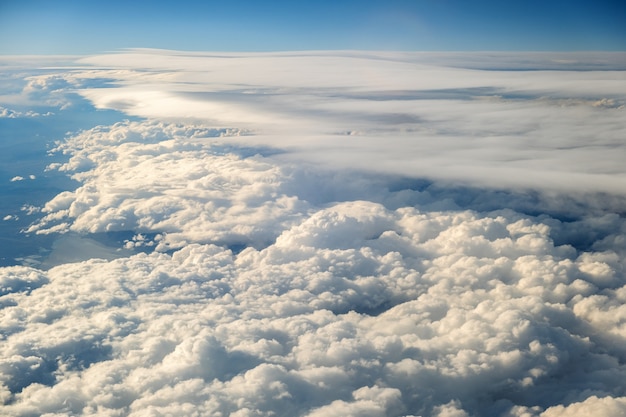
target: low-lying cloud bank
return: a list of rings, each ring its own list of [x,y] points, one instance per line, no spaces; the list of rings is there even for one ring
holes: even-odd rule
[[[87,59],[81,63],[98,67],[53,75],[74,88],[97,83],[101,88],[79,91],[99,106],[119,109],[150,119],[120,122],[70,135],[56,147],[68,160],[49,168],[73,175],[79,187],[61,193],[44,205],[27,233],[65,233],[48,258],[37,266],[0,267],[0,400],[2,413],[11,416],[68,415],[129,416],[500,416],[504,417],[617,416],[626,413],[626,225],[623,214],[623,121],[623,74],[598,57],[577,63],[535,60],[532,64],[552,71],[511,71],[516,57],[500,56],[491,72],[477,67],[478,57],[410,54],[336,53],[227,56],[139,51]],[[114,248],[93,240],[104,232],[128,236]],[[568,71],[570,65],[590,66],[603,71]],[[46,76],[36,76],[36,83],[46,92]]]

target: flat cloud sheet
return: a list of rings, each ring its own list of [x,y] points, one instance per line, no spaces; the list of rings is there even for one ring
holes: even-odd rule
[[[10,187],[26,186],[50,175],[72,175],[74,187],[60,190],[38,206],[2,214],[5,224],[26,218],[24,239],[51,236],[55,244],[0,270],[0,398],[2,415],[195,416],[543,416],[617,416],[626,414],[626,228],[625,59],[620,54],[484,54],[325,52],[258,54],[220,54],[137,50],[90,57],[36,71],[18,62],[4,65],[4,79],[23,80],[23,87],[0,94],[0,118],[49,121],[63,114],[96,116],[106,109],[120,111],[118,120],[70,133],[51,150],[57,159],[39,173],[8,172]]]

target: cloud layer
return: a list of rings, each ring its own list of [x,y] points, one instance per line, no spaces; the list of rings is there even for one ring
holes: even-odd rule
[[[248,128],[255,132],[254,137],[239,138],[239,143],[278,147],[289,151],[284,157],[326,164],[335,167],[348,167],[487,186],[624,193],[624,111],[623,57],[618,54],[452,54],[347,52],[325,53],[235,54],[179,53],[163,51],[140,50],[86,58],[80,63],[107,68],[76,73],[72,77],[88,86],[96,77],[118,80],[114,88],[83,88],[79,92],[100,108],[112,108],[143,117],[202,120],[214,126]]]
[[[226,56],[139,51],[86,59],[82,64],[96,67],[33,77],[31,85],[66,85],[58,89],[41,88],[42,93],[70,100],[68,84],[96,103],[150,118],[94,127],[68,136],[54,150],[66,159],[47,168],[71,175],[78,183],[28,214],[35,219],[26,232],[57,237],[55,246],[41,262],[0,268],[0,408],[3,415],[194,416],[498,416],[505,417],[614,416],[626,412],[626,240],[621,159],[622,73],[581,56],[578,64],[545,61],[545,56],[534,57],[533,65],[552,71],[511,71],[530,55],[492,57],[494,70],[475,56],[339,53]],[[602,66],[601,71],[569,71],[577,66]]]
[[[285,229],[273,244],[259,250],[250,247],[235,255],[228,249],[208,244],[191,244],[171,254],[139,254],[110,261],[96,260],[56,266],[46,272],[22,266],[2,269],[5,343],[2,351],[6,409],[10,416],[55,412],[108,415],[210,414],[221,415],[449,415],[455,408],[470,415],[567,415],[601,403],[606,409],[623,410],[625,398],[623,287],[624,254],[607,251],[576,252],[571,246],[554,246],[548,225],[514,212],[483,214],[472,211],[423,212],[411,207],[389,210],[377,203],[359,201],[334,204]]]

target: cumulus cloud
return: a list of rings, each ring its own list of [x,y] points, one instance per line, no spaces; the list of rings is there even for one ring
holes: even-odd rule
[[[578,412],[577,404],[606,396],[606,407],[619,407],[624,392],[623,339],[623,315],[619,313],[624,283],[612,281],[615,274],[623,274],[622,260],[607,252],[578,252],[569,246],[554,246],[549,227],[533,218],[513,212],[487,214],[470,211],[423,212],[411,207],[390,210],[377,203],[357,201],[332,205],[285,229],[274,243],[262,249],[248,248],[239,253],[212,244],[191,244],[170,254],[156,253],[54,266],[46,272],[24,267],[3,268],[5,317],[3,321],[6,405],[8,415],[61,411],[87,414],[124,410],[128,416],[173,412],[185,415],[193,412],[244,415],[466,415],[517,413],[522,409],[544,413]]]
[[[13,176],[15,177],[11,178],[10,182],[24,181],[27,178],[17,175],[19,176]],[[33,180],[37,179],[36,178],[36,176],[32,174],[31,173],[28,177],[28,179]]]
[[[606,397],[600,398],[593,396],[583,402],[573,404],[567,407],[561,406],[552,407],[542,414],[542,417],[562,417],[577,416],[589,414],[606,415],[621,415],[626,413],[626,398],[623,397],[619,398]]]
[[[626,395],[626,285],[626,222],[616,209],[623,208],[620,165],[618,72],[568,72],[568,63],[550,63],[555,73],[494,71],[490,80],[476,57],[360,53],[212,55],[140,52],[91,58],[84,63],[108,68],[72,72],[73,80],[114,77],[127,83],[81,92],[97,103],[152,117],[72,133],[55,147],[67,159],[48,168],[72,175],[78,186],[59,193],[41,208],[24,208],[40,217],[25,232],[57,236],[56,244],[40,264],[0,268],[0,401],[7,416],[55,415],[378,416],[466,417],[471,416],[610,416],[623,414]],[[576,145],[595,129],[590,154],[607,156],[607,165],[595,164]],[[553,163],[559,175],[533,181],[532,167],[540,178]],[[609,105],[595,106],[590,91],[614,101]],[[608,180],[591,193],[585,188],[603,174]],[[566,179],[579,194],[555,186]],[[508,169],[500,163],[504,154],[513,156]],[[494,66],[514,65],[508,55]],[[587,168],[577,174],[574,161]],[[487,160],[485,170],[471,174]],[[579,101],[563,103],[571,95]]]
[[[59,194],[45,205],[43,211],[48,214],[37,224],[30,227],[29,232],[56,232],[73,231],[90,233],[131,230],[139,232],[166,232],[165,237],[158,242],[160,248],[181,246],[188,242],[204,241],[261,246],[275,238],[276,232],[301,217],[308,210],[308,204],[294,196],[285,194],[281,189],[281,179],[286,176],[279,167],[254,156],[242,158],[231,153],[223,146],[215,145],[211,138],[238,135],[241,131],[230,129],[207,129],[157,123],[124,122],[110,127],[99,127],[76,136],[61,144],[58,150],[73,154],[68,162],[54,168],[73,173],[73,177],[83,183],[78,189]]]

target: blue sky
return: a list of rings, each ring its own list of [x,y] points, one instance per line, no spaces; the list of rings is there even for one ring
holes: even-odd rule
[[[74,1],[0,0],[0,54],[81,54],[140,47],[188,50],[253,51],[336,49],[429,50],[626,50],[626,2],[619,0],[568,1],[560,0],[545,1],[534,0],[518,1],[412,0],[260,1],[242,0],[220,1]]]

